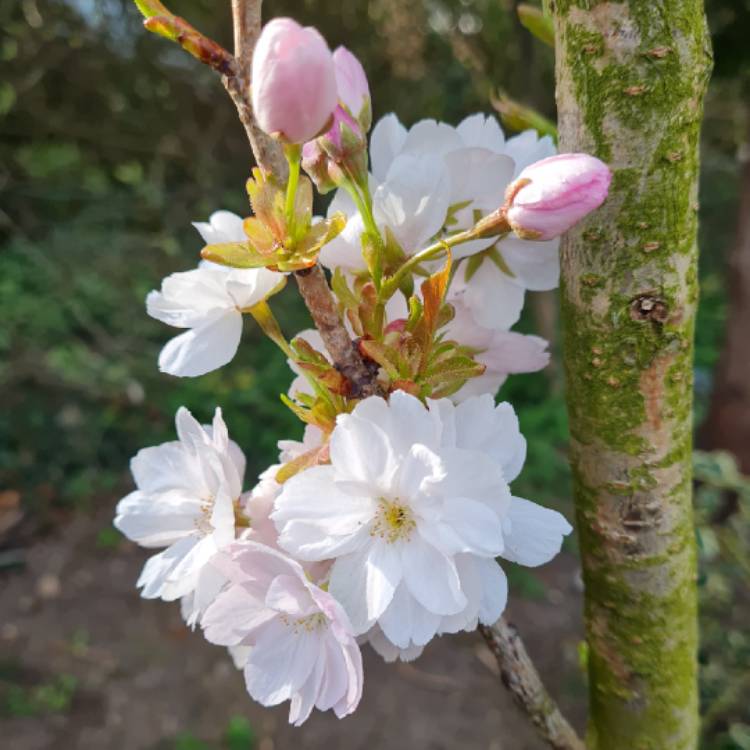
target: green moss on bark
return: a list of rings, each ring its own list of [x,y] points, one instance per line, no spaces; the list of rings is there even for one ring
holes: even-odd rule
[[[696,265],[698,145],[702,100],[711,63],[703,7],[699,0],[632,0],[625,2],[558,0],[550,5],[555,14],[558,61],[558,118],[563,151],[590,151],[611,164],[614,174],[610,196],[604,207],[563,242],[562,316],[574,486],[586,591],[585,601],[591,692],[589,743],[593,750],[693,750],[697,742],[695,549],[691,500],[692,371],[694,318],[698,295]]]

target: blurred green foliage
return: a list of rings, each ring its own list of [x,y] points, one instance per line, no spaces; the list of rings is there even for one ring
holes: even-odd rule
[[[695,457],[696,493],[696,518],[699,543],[699,585],[701,621],[701,699],[703,707],[703,732],[706,746],[718,750],[747,750],[750,746],[750,716],[748,712],[748,696],[750,692],[750,638],[747,625],[750,615],[750,479],[740,475],[734,458],[728,453],[697,453]]]
[[[68,711],[72,703],[78,682],[74,676],[66,674],[58,675],[50,680],[31,686],[24,686],[15,682],[8,680],[0,673],[0,715],[5,715],[11,717],[31,717],[56,713],[64,713]]]
[[[247,213],[244,184],[251,166],[244,133],[214,74],[167,42],[144,32],[131,0],[0,0],[0,314],[0,488],[20,490],[25,507],[40,521],[51,520],[54,509],[82,510],[128,490],[127,461],[139,448],[173,438],[173,414],[182,403],[205,421],[220,404],[232,434],[248,455],[248,482],[274,460],[277,439],[301,435],[300,424],[277,400],[292,378],[281,356],[248,320],[240,353],[230,366],[199,379],[176,379],[159,373],[155,362],[161,345],[176,332],[146,316],[143,297],[167,274],[194,266],[202,242],[189,224],[220,208]],[[353,0],[344,4],[297,0],[277,0],[271,11],[317,25],[333,45],[344,43],[361,58],[370,76],[376,118],[392,110],[408,125],[425,116],[456,122],[472,111],[490,111],[490,93],[498,89],[554,119],[553,53],[519,26],[511,0]],[[708,0],[717,54],[717,74],[708,100],[701,193],[702,301],[698,319],[696,368],[697,420],[704,414],[725,320],[724,259],[733,236],[738,186],[737,147],[745,140],[750,69],[746,33],[750,20],[749,0]],[[747,568],[732,552],[748,535],[746,487],[726,489],[704,475],[698,503],[703,551],[704,702],[708,716],[706,747],[713,750],[750,749],[750,724],[742,668],[747,669]],[[559,367],[541,374],[511,377],[500,394],[517,408],[530,447],[526,468],[514,488],[517,493],[553,504],[571,514],[566,460],[567,426]],[[230,44],[229,4],[210,0],[172,0],[170,8],[222,43]],[[309,323],[291,284],[272,304],[286,333],[295,334]],[[716,510],[728,492],[744,499],[743,510],[718,523]],[[531,300],[519,329],[539,332],[540,305]],[[23,694],[14,705],[40,706],[45,696]],[[238,726],[225,738],[228,746],[241,748],[243,728]],[[97,543],[104,549],[118,544],[118,535],[102,532]],[[744,707],[731,699],[738,683],[745,693]]]
[[[154,750],[253,750],[256,746],[256,736],[249,721],[240,715],[231,718],[225,731],[221,744],[217,747],[198,738],[192,732],[182,732],[171,740],[160,742]]]

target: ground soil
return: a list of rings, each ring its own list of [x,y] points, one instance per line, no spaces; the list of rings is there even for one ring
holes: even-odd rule
[[[0,573],[0,661],[4,673],[26,689],[55,680],[59,675],[74,675],[77,683],[70,705],[58,712],[39,711],[33,716],[17,716],[0,706],[0,746],[13,750],[173,750],[178,735],[185,732],[219,750],[230,717],[243,716],[250,720],[257,737],[256,750],[400,750],[541,750],[545,747],[501,685],[491,656],[476,633],[437,639],[414,664],[387,665],[368,649],[365,655],[365,694],[356,715],[339,722],[331,713],[317,713],[299,730],[286,723],[287,706],[269,710],[254,704],[245,693],[242,678],[224,652],[183,627],[177,605],[141,600],[133,586],[147,553],[124,541],[114,546],[102,546],[100,532],[112,522],[112,503],[106,502],[93,515],[72,517],[54,532],[28,544],[23,551],[25,566]],[[580,728],[583,722],[584,687],[576,653],[581,631],[577,564],[566,554],[537,572],[545,584],[545,595],[529,600],[512,588],[508,618],[518,626],[554,695]]]

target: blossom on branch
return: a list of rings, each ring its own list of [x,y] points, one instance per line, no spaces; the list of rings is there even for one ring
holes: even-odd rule
[[[263,705],[272,706],[290,699],[289,722],[298,726],[306,720],[314,707],[322,711],[332,709],[340,719],[355,710],[361,697],[363,680],[361,655],[345,612],[333,596],[310,582],[301,566],[284,554],[252,541],[238,541],[213,561],[229,581],[229,585],[208,608],[202,620],[205,636],[210,642],[233,648],[236,659],[242,659],[247,690],[252,697]]]
[[[333,57],[326,42],[317,30],[311,27],[303,27],[290,18],[277,18],[266,24],[257,42],[252,65],[252,95],[253,109],[259,125],[265,132],[290,143],[300,144],[312,139],[324,129],[336,106],[338,95]]]
[[[366,146],[372,117],[369,83],[360,61],[343,46],[332,53],[318,31],[284,17],[268,23],[254,48],[250,93],[242,54],[235,59],[154,0],[139,3],[150,29],[168,36],[221,72],[259,155],[246,186],[252,215],[245,219],[223,210],[194,225],[206,243],[197,269],[169,275],[146,299],[148,314],[184,331],[165,345],[158,359],[162,372],[195,377],[227,364],[237,351],[246,312],[283,353],[296,378],[282,401],[306,425],[302,440],[280,440],[278,460],[243,494],[244,455],[230,439],[219,408],[211,426],[201,426],[184,407],[176,413],[177,441],[141,450],[130,463],[137,489],[118,502],[115,526],[140,546],[163,549],[146,562],[138,582],[144,597],[179,601],[187,624],[201,627],[208,641],[225,647],[244,674],[248,693],[266,707],[290,701],[289,722],[301,725],[315,708],[344,717],[356,709],[362,695],[363,673],[359,646],[367,642],[387,661],[416,659],[434,637],[494,624],[506,607],[509,585],[498,558],[533,567],[553,559],[572,528],[560,513],[514,495],[510,486],[523,468],[527,447],[512,406],[493,399],[508,374],[537,371],[548,363],[547,341],[510,330],[520,318],[526,291],[555,289],[559,277],[558,236],[605,200],[611,175],[605,164],[587,155],[556,155],[552,140],[529,130],[507,140],[496,118],[476,113],[455,126],[424,119],[407,130],[392,113],[378,121]],[[283,286],[288,274],[293,275],[316,327],[289,339],[266,300]],[[313,218],[314,184],[321,194],[338,187],[325,220]]]
[[[333,559],[328,590],[343,604],[357,634],[364,634],[377,623],[387,640],[401,649],[425,645],[435,634],[476,627],[477,621],[493,623],[505,608],[507,583],[494,558],[504,553],[512,497],[509,485],[521,469],[527,448],[510,405],[494,406],[491,397],[469,399],[457,407],[447,400],[429,401],[427,405],[402,392],[394,392],[389,402],[374,396],[359,403],[350,415],[340,415],[330,441],[330,464],[307,469],[285,483],[272,516],[279,530],[279,546],[302,561]],[[540,509],[555,529],[550,552],[554,555],[570,528],[556,512]]]
[[[243,313],[271,295],[285,283],[284,275],[263,268],[251,269],[233,269],[202,261],[196,269],[172,274],[163,280],[161,290],[150,292],[146,300],[147,311],[150,316],[175,327],[190,329],[169,341],[159,355],[159,370],[175,376],[198,376],[219,368],[228,363],[235,355],[241,339]],[[227,211],[213,213],[209,223],[195,223],[196,227],[206,242],[229,242],[245,237],[240,218]]]
[[[148,560],[137,583],[145,598],[160,598],[170,601],[195,593],[203,584],[212,589],[211,575],[201,579],[206,565],[214,554],[235,539],[235,503],[239,500],[245,468],[245,457],[237,445],[230,440],[220,411],[217,407],[212,426],[201,426],[186,408],[181,407],[176,414],[177,440],[141,450],[131,461],[131,469],[137,489],[118,502],[114,525],[128,538],[147,548],[167,548]]]

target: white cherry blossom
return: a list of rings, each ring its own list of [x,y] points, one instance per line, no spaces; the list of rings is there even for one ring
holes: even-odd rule
[[[228,363],[235,355],[241,339],[243,311],[260,302],[275,292],[284,282],[284,275],[264,269],[233,269],[202,261],[198,267],[190,271],[174,273],[164,279],[160,291],[152,291],[147,295],[146,304],[148,315],[172,326],[188,330],[169,341],[163,348],[159,356],[159,366],[161,371],[178,376],[198,376],[219,368]],[[194,223],[195,227],[208,244],[246,240],[241,218],[227,211],[218,211],[211,215],[209,223]]]
[[[527,449],[511,407],[505,404],[495,407],[491,397],[472,398],[456,407],[449,400],[429,401],[426,408],[418,399],[398,391],[387,401],[375,396],[360,402],[351,414],[339,416],[330,444],[331,465],[307,469],[285,483],[272,516],[280,532],[279,545],[301,560],[335,559],[331,569],[329,590],[345,607],[357,634],[365,634],[376,622],[389,642],[401,649],[423,646],[439,632],[453,632],[497,619],[506,604],[507,586],[504,575],[494,559],[505,550],[506,520],[512,501],[508,483],[518,475]]]
[[[447,167],[452,185],[450,223],[443,228],[449,233],[470,228],[478,215],[484,215],[502,205],[506,187],[527,165],[557,153],[550,136],[539,137],[535,131],[528,130],[507,140],[496,118],[479,113],[468,117],[455,128],[433,120],[423,120],[407,131],[394,115],[387,115],[376,124],[371,139],[371,161],[374,178],[387,172],[394,160],[408,154],[432,154],[432,159],[442,158]],[[454,247],[453,256],[456,260],[493,248],[503,269],[486,257],[475,274],[474,286],[482,285],[491,291],[492,304],[482,301],[469,301],[478,316],[495,313],[496,321],[490,327],[507,330],[519,319],[526,290],[541,291],[556,288],[559,282],[559,239],[542,242],[522,240],[511,234],[498,241],[494,238],[468,242]],[[508,159],[512,159],[514,167],[508,172]]]
[[[404,154],[393,160],[380,182],[373,177],[370,181],[374,219],[382,234],[388,229],[406,252],[410,254],[422,248],[442,227],[450,204],[451,188],[448,172],[444,163],[428,154]],[[320,259],[323,264],[331,268],[339,267],[351,271],[364,270],[366,266],[362,256],[360,238],[364,228],[362,219],[349,195],[343,189],[339,189],[329,207],[328,216],[342,211],[349,219],[342,232],[322,249]]]
[[[240,497],[246,460],[238,446],[230,440],[220,410],[216,410],[212,426],[202,427],[183,406],[175,415],[178,440],[142,450],[131,460],[131,469],[137,488],[118,503],[114,525],[128,538],[147,548],[167,548],[147,561],[137,584],[145,598],[161,598],[169,601],[188,596],[194,597],[182,604],[188,620],[193,621],[220,584],[205,566],[212,556],[235,539],[234,503]]]
[[[229,585],[208,608],[202,620],[205,636],[212,643],[228,646],[236,662],[243,666],[247,690],[252,697],[266,707],[290,700],[289,722],[299,726],[306,720],[314,707],[322,711],[333,709],[339,719],[355,711],[361,697],[363,680],[361,655],[345,611],[334,597],[309,581],[300,565],[282,553],[252,541],[238,541],[215,559],[214,563],[229,580]]]
[[[491,151],[483,145],[465,144],[455,128],[432,120],[420,121],[407,132],[394,115],[386,115],[375,127],[372,134],[371,149],[373,212],[376,223],[382,231],[388,228],[408,255],[421,249],[440,233],[449,218],[457,224],[463,216],[471,223],[474,209],[485,213],[498,207],[502,202],[505,190],[514,173],[512,160],[508,156]],[[363,229],[363,222],[347,193],[339,189],[329,209],[329,215],[341,210],[350,218],[342,234],[325,248],[321,256],[322,262],[331,267],[339,266],[355,271],[364,269],[359,239]],[[491,239],[466,243],[465,255],[491,245]]]
[[[496,255],[499,263],[488,256],[484,258],[472,278],[470,285],[475,291],[467,297],[466,303],[479,324],[496,330],[507,330],[518,321],[524,302],[525,291],[543,291],[556,288],[559,283],[559,239],[542,242],[523,240],[512,234],[497,241],[490,242],[483,248]],[[496,119],[479,113],[466,118],[457,128],[466,144],[481,145],[512,158],[515,166],[512,178],[516,177],[527,165],[558,153],[550,136],[539,137],[535,130],[528,130],[506,140]],[[477,250],[472,242],[456,248],[455,258],[465,257]],[[473,218],[463,215],[457,224],[457,228],[468,228]],[[463,269],[457,275],[455,287],[460,287]]]

